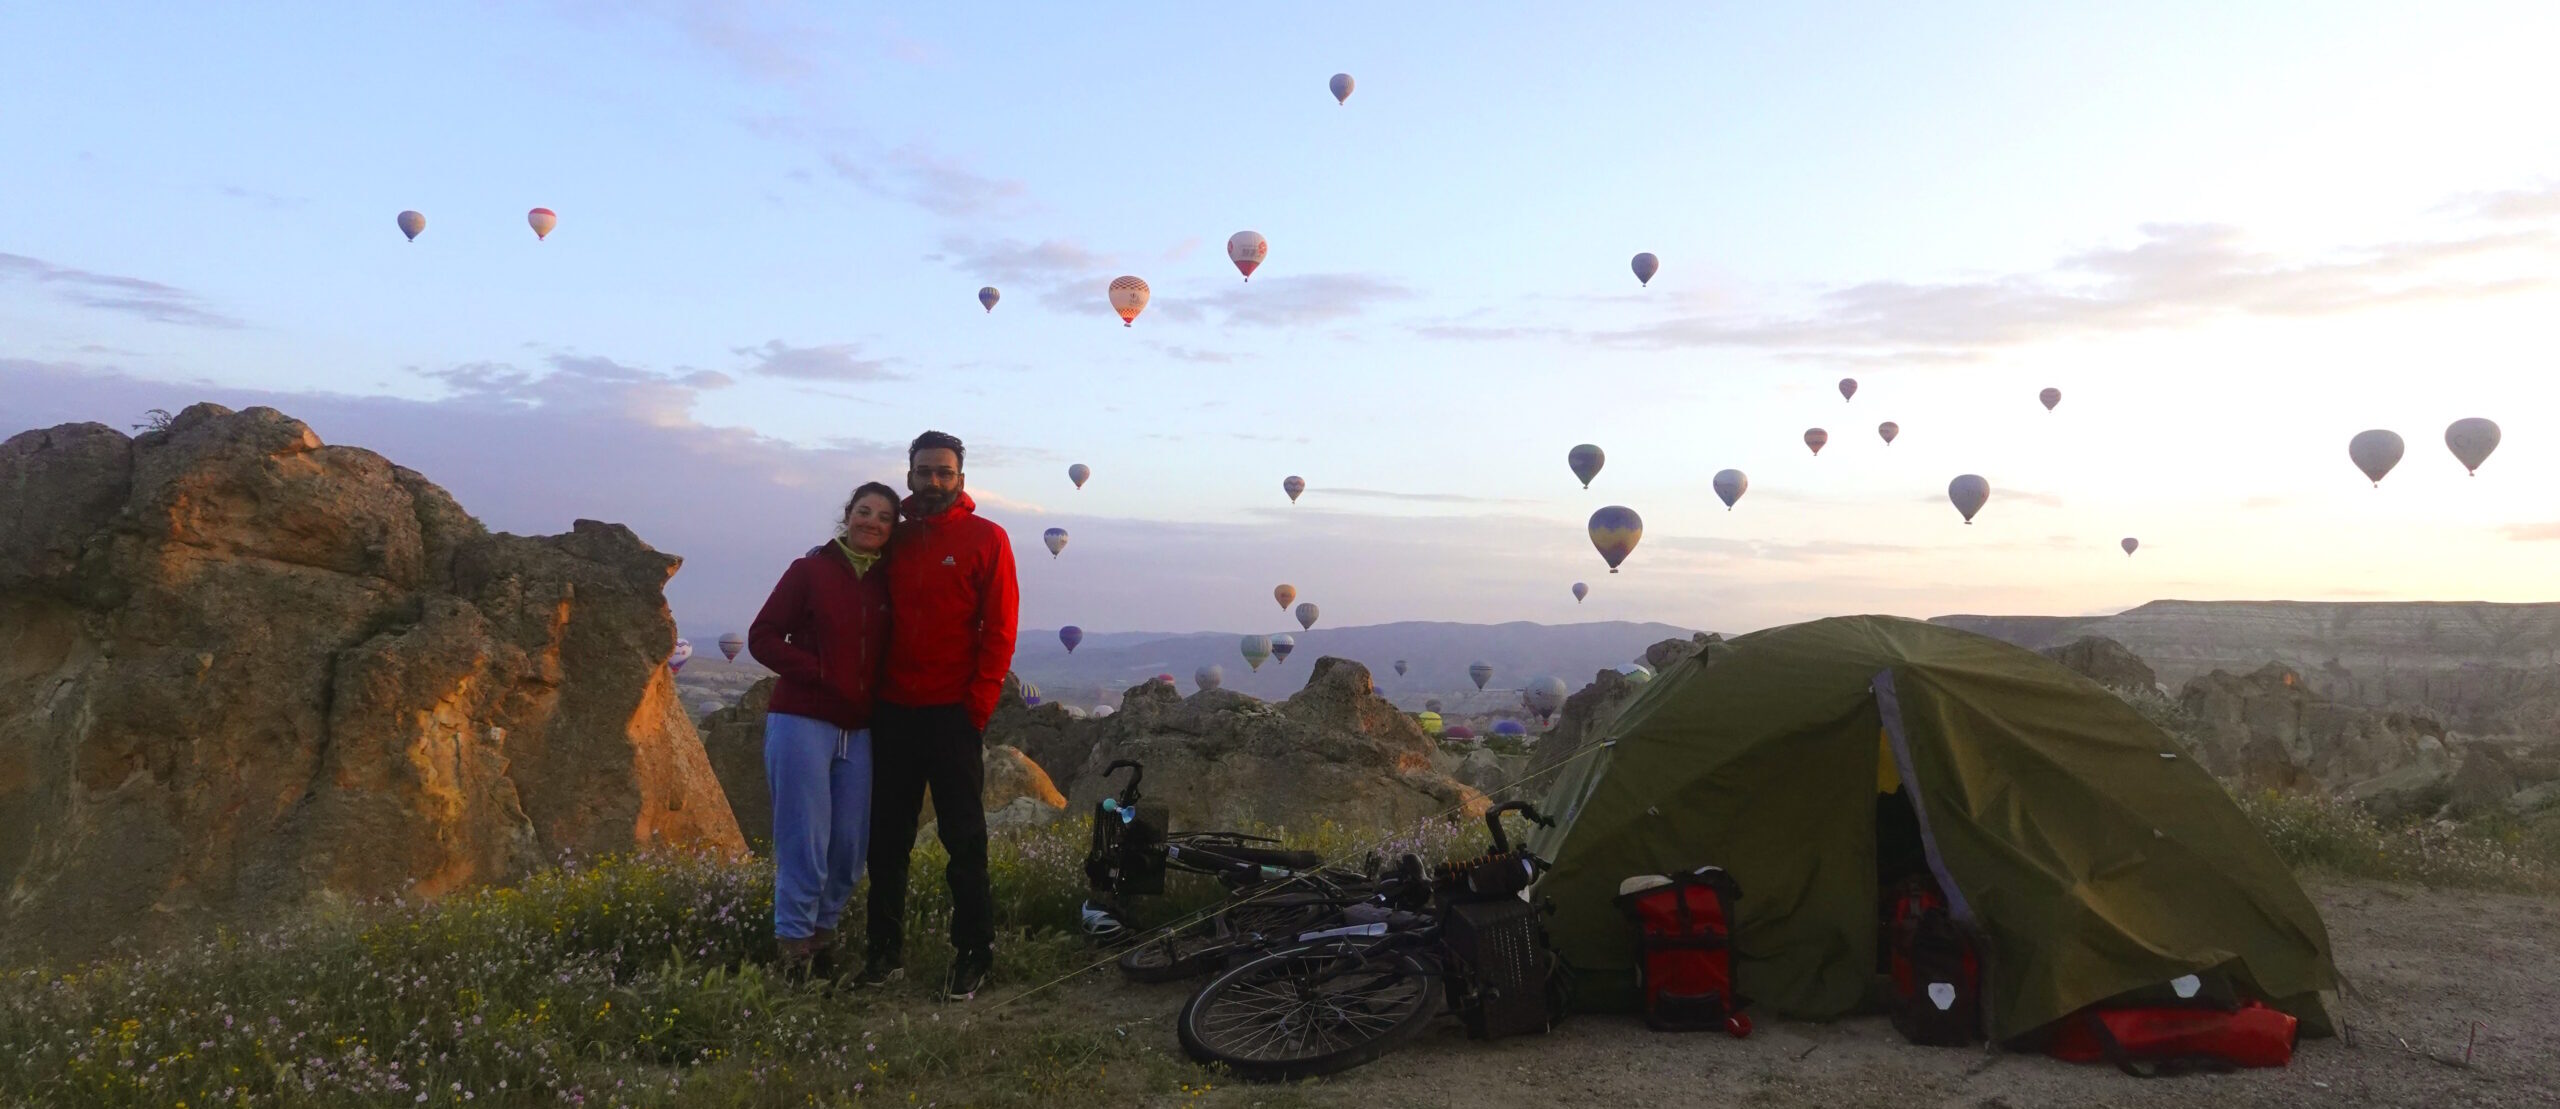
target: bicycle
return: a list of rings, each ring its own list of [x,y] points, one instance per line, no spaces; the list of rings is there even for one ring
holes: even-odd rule
[[[1540,910],[1524,895],[1547,864],[1529,851],[1513,848],[1501,825],[1503,814],[1516,811],[1540,826],[1553,826],[1529,801],[1499,804],[1485,814],[1493,849],[1482,857],[1441,865],[1426,884],[1395,879],[1382,883],[1378,898],[1384,917],[1266,952],[1219,973],[1187,1000],[1176,1026],[1185,1053],[1198,1062],[1223,1065],[1247,1081],[1287,1081],[1339,1072],[1374,1060],[1417,1035],[1442,1010],[1459,1016],[1472,1037],[1485,1039],[1549,1029],[1566,1011],[1566,974],[1547,943]]]
[[[1093,835],[1085,866],[1092,894],[1082,911],[1086,933],[1109,942],[1127,933],[1127,898],[1163,894],[1168,871],[1208,875],[1225,887],[1233,904],[1173,932],[1148,938],[1121,955],[1117,963],[1125,977],[1144,984],[1176,981],[1220,968],[1236,953],[1260,949],[1272,935],[1291,939],[1365,897],[1371,876],[1323,865],[1317,853],[1280,847],[1272,838],[1229,832],[1166,833],[1164,808],[1142,801],[1143,765],[1133,760],[1117,760],[1105,768],[1106,777],[1125,769],[1132,773],[1119,795],[1100,801],[1093,814]]]

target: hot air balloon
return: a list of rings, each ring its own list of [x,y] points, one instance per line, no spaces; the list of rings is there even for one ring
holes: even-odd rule
[[[1632,684],[1640,685],[1647,683],[1655,677],[1655,671],[1643,662],[1630,662],[1619,666],[1615,669]]]
[[[1649,252],[1636,254],[1631,261],[1631,267],[1635,275],[1639,277],[1640,285],[1649,287],[1650,278],[1658,272],[1659,265],[1657,257]]]
[[[1488,663],[1479,661],[1470,665],[1468,671],[1469,675],[1477,689],[1483,690],[1494,673],[1494,668]]]
[[[1521,737],[1527,735],[1527,728],[1517,720],[1503,719],[1495,722],[1490,728],[1490,734],[1498,736]]]
[[[1091,472],[1090,467],[1081,463],[1070,465],[1067,472],[1075,488],[1080,489],[1090,477]]]
[[[1000,292],[995,286],[982,287],[978,292],[977,298],[987,312],[991,313],[1001,298]]]
[[[1295,615],[1303,630],[1310,630],[1319,617],[1319,608],[1313,602],[1298,604],[1295,609]]]
[[[1568,464],[1572,472],[1581,482],[1586,490],[1591,481],[1601,470],[1605,464],[1605,454],[1601,448],[1591,444],[1582,444],[1571,448],[1568,454]]]
[[[1396,659],[1393,664],[1393,668],[1399,677],[1406,675],[1408,668],[1408,662],[1404,659]]]
[[[1427,709],[1415,717],[1417,724],[1429,735],[1437,737],[1443,734],[1444,720],[1437,711]]]
[[[1853,378],[1843,378],[1837,383],[1837,387],[1846,402],[1852,399],[1858,388],[1858,382]]]
[[[1278,604],[1284,611],[1290,608],[1298,594],[1294,586],[1284,583],[1274,587],[1273,594]]]
[[[1104,718],[1115,714],[1116,708],[1108,703],[1095,706],[1091,713],[1093,718]]]
[[[2368,476],[2376,487],[2384,476],[2393,469],[2404,454],[2405,444],[2399,434],[2386,430],[2375,429],[2362,432],[2352,438],[2349,448],[2350,456],[2355,465]]]
[[[1571,586],[1571,591],[1577,602],[1581,603],[1587,595],[1588,587],[1586,583],[1576,582]]]
[[[675,642],[673,651],[668,658],[667,663],[671,672],[679,673],[684,665],[692,657],[693,649],[688,639],[678,638]]]
[[[1227,251],[1231,261],[1248,281],[1253,272],[1267,258],[1268,244],[1264,236],[1256,232],[1248,230],[1235,233],[1227,242]]]
[[[2056,388],[2048,387],[2041,390],[2039,394],[2039,400],[2048,411],[2055,409],[2061,398],[2061,392]]]
[[[1043,532],[1043,541],[1052,554],[1054,559],[1068,543],[1069,537],[1067,531],[1061,528],[1052,527]]]
[[[1292,636],[1283,634],[1271,637],[1270,646],[1271,655],[1276,661],[1283,662],[1295,648],[1295,642]]]
[[[716,643],[727,661],[733,661],[746,645],[746,637],[735,631],[721,635]]]
[[[1432,713],[1439,713],[1444,711],[1444,704],[1439,698],[1426,699],[1425,706],[1425,711]]]
[[[1966,524],[1970,525],[1974,516],[1986,503],[1990,490],[1987,480],[1977,475],[1965,474],[1953,479],[1948,488],[1949,499],[1963,516]]]
[[[556,227],[558,220],[556,213],[547,208],[536,207],[528,213],[528,224],[536,233],[539,240],[547,240],[547,235]]]
[[[1748,486],[1747,476],[1737,469],[1726,469],[1718,472],[1713,479],[1713,489],[1716,494],[1730,510],[1747,490]]]
[[[1355,82],[1351,75],[1344,73],[1337,73],[1329,79],[1329,89],[1337,99],[1338,104],[1344,103],[1354,90]]]
[[[1134,320],[1147,306],[1150,296],[1150,289],[1145,281],[1137,277],[1124,275],[1113,280],[1108,287],[1109,301],[1124,322],[1124,327],[1131,326]]]
[[[424,230],[426,221],[422,213],[412,210],[404,210],[397,215],[396,224],[408,241],[413,241]]]
[[[1283,479],[1282,487],[1293,504],[1306,488],[1306,483],[1302,477],[1292,475]]]
[[[2128,557],[2132,556],[2139,547],[2139,539],[2132,537],[2125,537],[2120,542],[2120,546]]]
[[[1878,425],[1878,434],[1888,446],[1898,437],[1899,429],[1897,422],[1887,421]]]
[[[1194,673],[1195,688],[1203,692],[1221,688],[1223,684],[1223,671],[1221,667],[1213,664],[1199,667]]]
[[[2469,472],[2476,476],[2476,470],[2497,447],[2502,436],[2498,424],[2483,418],[2464,418],[2449,425],[2445,433],[2445,440],[2448,447]]]
[[[1444,738],[1452,740],[1472,740],[1476,738],[1476,733],[1470,728],[1463,725],[1446,727],[1443,734]]]
[[[1808,429],[1803,436],[1803,441],[1809,447],[1813,454],[1818,455],[1823,446],[1827,444],[1828,436],[1825,430],[1819,427]]]
[[[1261,662],[1271,657],[1273,645],[1270,637],[1258,635],[1246,635],[1241,638],[1240,651],[1252,670],[1257,671]]]
[[[1631,509],[1615,505],[1602,508],[1591,516],[1588,525],[1588,533],[1593,544],[1614,573],[1639,542],[1642,534],[1642,519]]]
[[[1072,625],[1060,627],[1058,637],[1068,653],[1072,654],[1083,638],[1083,633],[1080,627]]]
[[[1523,691],[1523,702],[1544,722],[1562,706],[1568,692],[1566,684],[1562,679],[1552,676],[1541,676],[1532,680]]]

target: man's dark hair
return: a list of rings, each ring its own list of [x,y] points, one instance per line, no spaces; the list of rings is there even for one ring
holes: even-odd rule
[[[965,446],[958,437],[939,431],[929,430],[916,437],[911,443],[908,457],[912,470],[916,454],[925,449],[949,449],[955,454],[955,467],[965,469]]]

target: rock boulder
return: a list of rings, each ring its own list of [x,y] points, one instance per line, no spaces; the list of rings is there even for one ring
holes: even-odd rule
[[[662,591],[679,562],[617,525],[581,520],[564,536],[490,534],[435,484],[364,449],[325,446],[306,425],[271,409],[230,410],[206,403],[137,438],[94,423],[27,432],[0,443],[0,889],[0,944],[78,958],[121,936],[158,941],[216,922],[252,925],[318,895],[430,894],[519,877],[561,852],[605,852],[655,843],[741,849],[739,831],[665,665],[676,634]]]
[[[2045,649],[2042,654],[2099,683],[2114,689],[2147,692],[2157,689],[2157,678],[2152,668],[2139,657],[2119,643],[2099,636],[2083,636],[2067,644]]]

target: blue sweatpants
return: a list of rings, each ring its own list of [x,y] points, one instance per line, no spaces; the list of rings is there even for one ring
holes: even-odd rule
[[[773,850],[776,863],[775,896],[775,935],[787,939],[804,939],[817,930],[834,930],[863,868],[868,844],[872,773],[871,737],[869,729],[842,729],[822,720],[783,713],[766,714],[765,763],[773,810]]]

